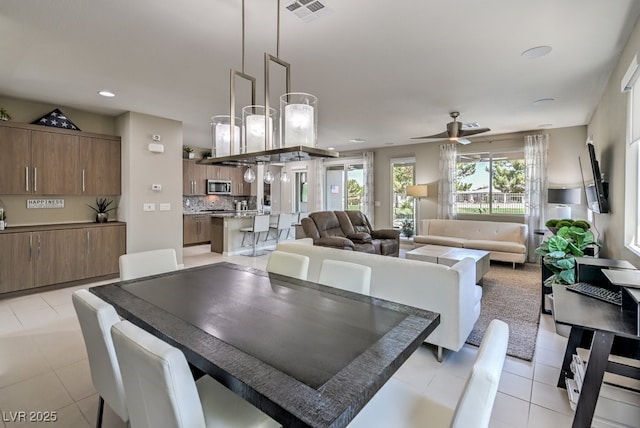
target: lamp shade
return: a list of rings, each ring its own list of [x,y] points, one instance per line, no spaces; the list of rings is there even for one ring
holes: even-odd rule
[[[551,187],[548,191],[548,203],[559,204],[580,204],[581,200],[581,188],[567,188],[551,189]]]
[[[240,153],[240,137],[241,139],[240,128],[238,125],[234,125],[235,132],[233,149],[231,146],[231,116],[227,115],[217,115],[211,117],[212,135],[213,142],[212,153],[214,157],[221,157],[238,154]],[[236,123],[240,122],[239,118],[235,118]]]
[[[242,111],[243,121],[243,128],[245,148],[244,153],[258,152],[270,149],[274,147],[266,147],[265,136],[265,113],[266,109],[265,106],[253,105],[243,107]],[[268,124],[271,144],[273,144],[275,135],[275,127],[277,124],[277,112],[274,108],[269,108],[269,113]]]
[[[421,184],[419,185],[410,185],[406,187],[406,194],[407,196],[411,196],[417,198],[423,198],[428,196],[428,186],[425,184]]]
[[[308,146],[313,147],[317,145],[317,99],[314,95],[303,93],[288,93],[281,96],[280,101],[281,132],[282,132],[281,147],[300,146]]]

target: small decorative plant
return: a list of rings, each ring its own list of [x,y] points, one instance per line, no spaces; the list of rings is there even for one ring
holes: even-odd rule
[[[551,232],[555,234],[561,228],[566,226],[569,227],[573,226],[581,228],[586,231],[590,229],[590,224],[585,220],[560,219],[550,219],[546,221],[545,225]]]
[[[211,158],[212,156],[212,152],[210,151],[205,151],[202,155],[203,159]]]
[[[408,219],[404,219],[401,226],[401,231],[404,236],[408,238],[410,238],[413,236],[414,232],[413,222]]]
[[[190,158],[188,159],[194,158],[195,154],[194,155],[194,150],[192,147],[188,146],[184,146],[183,150],[184,152],[184,158]]]
[[[0,120],[6,121],[12,119],[6,109],[0,107]]]
[[[118,208],[116,207],[110,207],[114,200],[107,200],[107,198],[96,198],[96,206],[87,205],[96,212],[96,217],[95,221],[98,223],[103,223],[108,221],[108,213]]]
[[[587,229],[573,224],[569,226],[565,225],[561,226],[554,235],[544,240],[535,251],[536,254],[542,256],[544,265],[552,272],[552,275],[544,281],[544,285],[549,287],[554,283],[571,284],[575,283],[575,257],[583,257],[586,248],[593,245],[600,246],[595,240],[593,233],[589,230],[590,226],[586,221],[579,221],[582,227],[586,223]],[[560,221],[556,224],[560,225],[563,221]]]

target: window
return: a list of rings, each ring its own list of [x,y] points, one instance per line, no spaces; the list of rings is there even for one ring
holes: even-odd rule
[[[525,190],[525,167],[524,154],[521,150],[516,152],[505,152],[465,154],[459,154],[456,169],[456,212],[462,214],[525,214],[524,194]]]
[[[392,225],[396,228],[400,228],[405,220],[410,220],[415,226],[414,215],[415,207],[414,202],[414,198],[410,196],[406,196],[406,186],[415,184],[415,158],[411,157],[412,158],[392,159],[391,162],[392,198]]]

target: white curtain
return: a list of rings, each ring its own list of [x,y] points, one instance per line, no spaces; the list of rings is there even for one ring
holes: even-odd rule
[[[438,187],[438,205],[437,218],[444,219],[456,219],[455,199],[456,195],[455,182],[457,155],[456,145],[448,143],[440,146],[440,155],[439,166],[441,175]]]
[[[374,152],[363,152],[364,168],[364,186],[363,205],[364,213],[368,218],[371,224],[374,225],[374,156]]]
[[[546,206],[546,197],[548,186],[547,176],[546,172],[547,168],[548,148],[549,134],[541,135],[525,135],[525,211],[526,209],[525,219],[528,226],[528,238],[527,242],[528,262],[536,262],[536,258],[535,249],[538,244],[534,230],[544,229],[544,214]]]

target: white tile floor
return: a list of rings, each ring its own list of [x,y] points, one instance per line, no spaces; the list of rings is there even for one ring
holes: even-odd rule
[[[74,428],[95,426],[98,398],[91,381],[86,352],[70,297],[73,290],[97,284],[90,284],[14,298],[0,300],[0,409],[2,418],[0,428],[41,426]],[[503,372],[492,416],[491,428],[528,428],[571,427],[572,416],[565,390],[556,387],[566,340],[555,334],[552,318],[542,314],[534,359],[530,362],[508,357]],[[394,375],[397,379],[450,406],[454,406],[478,349],[467,345],[458,353],[446,352],[443,363],[437,363],[432,347],[422,346]],[[243,256],[225,257],[209,252],[209,246],[187,247],[184,252],[184,267],[226,261],[265,269],[267,256],[253,258]],[[28,423],[11,420],[20,411],[57,411],[57,423]],[[105,405],[104,428],[126,426]]]

